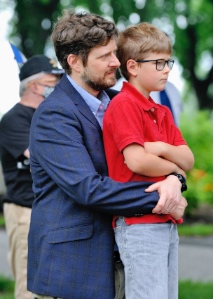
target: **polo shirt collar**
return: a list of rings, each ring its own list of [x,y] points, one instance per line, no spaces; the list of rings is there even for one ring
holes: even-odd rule
[[[142,107],[145,111],[148,111],[152,109],[153,108],[158,108],[156,103],[155,103],[150,96],[149,99],[148,99],[139,92],[134,86],[127,82],[123,82],[123,86],[121,90],[122,91],[129,93],[131,93],[131,94],[135,99],[136,100],[140,102]]]

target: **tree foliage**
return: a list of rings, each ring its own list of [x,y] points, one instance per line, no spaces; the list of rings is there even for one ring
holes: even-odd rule
[[[74,7],[78,9],[82,8],[109,18],[113,19],[120,30],[131,24],[142,22],[142,21],[151,22],[164,31],[171,37],[173,42],[174,54],[178,60],[183,69],[183,77],[187,79],[198,100],[200,110],[206,108],[212,109],[212,78],[213,80],[212,57],[213,48],[212,41],[212,18],[213,4],[211,0],[134,0],[60,0],[14,0],[15,4],[14,29],[12,35],[20,37],[20,47],[25,55],[29,58],[31,55],[44,52],[45,45],[51,32],[52,24],[57,18],[63,8]]]
[[[61,8],[58,0],[16,0],[15,3],[14,29],[12,35],[17,35],[20,39],[20,46],[23,52],[26,56],[28,58],[35,54],[42,53],[44,52],[44,48],[48,38],[51,32],[52,22],[56,17]]]

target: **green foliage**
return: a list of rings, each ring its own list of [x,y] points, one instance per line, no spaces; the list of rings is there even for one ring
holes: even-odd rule
[[[187,173],[187,177],[188,189],[184,194],[188,201],[187,213],[191,213],[191,209],[198,206],[199,201],[201,204],[202,202],[212,204],[213,200],[213,194],[212,157],[213,153],[212,146],[212,113],[209,111],[198,111],[191,115],[182,115],[181,120],[181,129],[182,133],[193,153],[195,158],[195,162],[194,167],[191,171]]]
[[[60,1],[56,0],[21,0],[15,1],[15,16],[13,19],[13,29],[12,36],[20,37],[21,44],[17,45],[22,51],[24,55],[28,58],[36,54],[43,54],[47,42],[48,42],[51,32],[52,22],[56,20],[56,15],[58,16],[62,8]]]
[[[178,230],[179,236],[186,236],[184,237],[191,236],[201,236],[199,237],[206,236],[212,236],[213,232],[213,228],[212,224],[205,224],[207,225],[201,224],[191,224],[193,225],[187,224],[189,225],[181,224],[183,225],[178,225]]]
[[[0,298],[3,299],[14,299],[14,290],[15,282],[12,280],[3,276],[0,276]]]
[[[212,76],[213,73],[211,64],[213,50],[212,33],[212,18],[213,4],[211,0],[186,1],[180,0],[147,0],[143,1],[129,0],[111,0],[107,1],[101,0],[69,0],[65,1],[53,0],[2,0],[5,6],[12,6],[13,1],[15,4],[15,13],[12,19],[13,31],[11,35],[14,39],[14,43],[20,48],[27,58],[33,55],[45,52],[46,47],[50,42],[49,37],[50,37],[52,24],[61,13],[63,8],[81,8],[114,20],[119,29],[144,21],[152,23],[168,34],[173,41],[174,54],[183,69],[183,77],[191,83],[191,88],[194,89],[199,105],[200,109],[212,109]],[[21,44],[16,44],[18,40]]]
[[[14,283],[15,285],[14,281],[8,278],[1,276],[0,277],[0,295],[3,292],[10,292],[14,290]]]
[[[0,228],[5,228],[5,220],[3,215],[1,213],[0,215]]]
[[[2,296],[0,298],[3,299],[14,299],[14,296],[12,292],[10,293],[5,293],[1,294],[0,292],[0,296]]]
[[[213,297],[213,286],[212,282],[203,283],[199,282],[185,281],[180,281],[179,284],[179,299],[212,299]]]

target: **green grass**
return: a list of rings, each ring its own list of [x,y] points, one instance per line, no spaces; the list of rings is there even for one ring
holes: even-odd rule
[[[212,282],[205,283],[199,282],[184,281],[180,281],[179,284],[179,299],[212,299],[213,297],[213,286]],[[14,299],[13,291],[14,287],[14,281],[11,280],[7,278],[0,276],[0,298],[3,299]]]
[[[9,293],[1,293],[0,291],[0,298],[3,299],[14,299],[14,297],[13,292]]]
[[[213,283],[211,282],[206,283],[198,282],[184,281],[180,281],[179,284],[179,299],[213,299]]]
[[[4,218],[2,214],[0,214],[0,228],[4,228],[5,226],[5,222]]]
[[[2,276],[0,276],[0,298],[3,299],[14,299],[14,285],[15,285],[14,281],[8,278],[6,278]]]
[[[213,232],[213,228],[212,224],[200,224],[194,223],[196,224],[184,224],[178,225],[178,232],[180,236],[198,236],[202,237],[205,236],[212,236]]]

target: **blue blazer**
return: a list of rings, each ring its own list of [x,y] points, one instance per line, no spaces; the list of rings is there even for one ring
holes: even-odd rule
[[[81,96],[73,87],[64,75],[52,94],[42,102],[36,111],[32,120],[30,138],[30,160],[35,198],[33,205],[29,234],[28,271],[28,290],[35,293],[68,299],[114,299],[114,272],[113,253],[114,237],[112,227],[112,215],[124,215],[128,216],[141,213],[150,213],[158,200],[157,192],[145,193],[144,189],[150,184],[137,182],[123,183],[115,182],[107,176],[107,167],[104,152],[101,128],[93,114]]]

